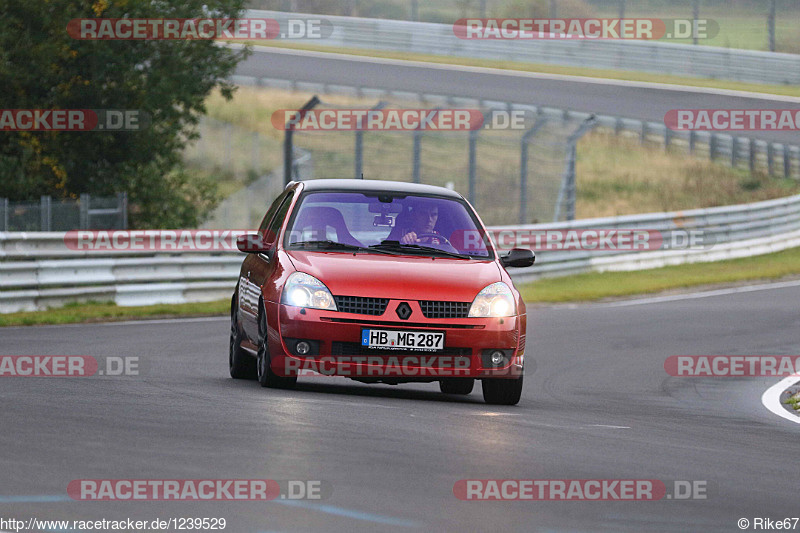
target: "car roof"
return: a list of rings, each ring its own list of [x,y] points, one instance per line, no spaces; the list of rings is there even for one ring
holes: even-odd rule
[[[382,180],[342,179],[317,179],[301,181],[304,191],[346,191],[369,192],[397,192],[401,193],[445,196],[460,199],[464,198],[459,193],[447,188],[423,184]]]

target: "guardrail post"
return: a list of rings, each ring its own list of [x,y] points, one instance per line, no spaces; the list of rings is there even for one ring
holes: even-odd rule
[[[690,130],[689,135],[689,151],[690,155],[694,155],[695,151],[696,139],[696,133],[694,130]]]
[[[519,224],[525,224],[527,216],[527,205],[528,187],[527,183],[528,165],[528,143],[530,138],[534,136],[546,124],[546,117],[543,115],[537,119],[533,127],[524,133],[521,140],[521,148],[520,152],[521,156],[520,167],[520,197]]]
[[[754,139],[750,137],[749,142],[749,169],[751,174],[755,171],[756,155],[756,144]]]
[[[89,208],[90,198],[89,194],[80,194],[79,203],[80,212],[79,221],[79,229],[85,230],[89,228]]]
[[[647,133],[647,124],[645,121],[641,121],[641,125],[640,142],[642,145],[645,144]]]
[[[293,170],[293,142],[294,124],[291,124],[286,128],[284,142],[284,183],[287,184],[292,180]],[[315,95],[299,110],[302,114],[311,109],[320,103],[320,99]]]
[[[664,142],[664,152],[668,152],[672,137],[672,131],[669,127],[665,125]]]
[[[52,222],[51,201],[51,197],[47,195],[42,195],[40,198],[40,231],[51,231]]]
[[[735,169],[737,165],[738,161],[738,147],[739,145],[738,138],[732,135],[731,140],[731,153],[730,166]]]
[[[783,156],[784,178],[792,178],[791,167],[791,154],[789,145],[785,143],[783,145]]]

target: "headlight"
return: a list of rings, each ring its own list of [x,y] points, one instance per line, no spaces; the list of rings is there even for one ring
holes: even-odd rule
[[[308,274],[300,272],[296,272],[290,275],[284,287],[281,303],[299,307],[312,308],[335,311],[337,310],[335,302],[328,288],[318,279]]]
[[[500,317],[513,316],[515,313],[515,304],[512,292],[508,286],[502,282],[496,282],[484,288],[476,297],[471,306],[468,317]]]

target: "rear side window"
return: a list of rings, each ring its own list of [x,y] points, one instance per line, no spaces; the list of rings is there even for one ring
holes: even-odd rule
[[[258,232],[263,235],[264,235],[267,229],[275,214],[278,210],[281,205],[288,194],[288,192],[284,192],[275,199],[269,208],[264,217],[259,227]]]

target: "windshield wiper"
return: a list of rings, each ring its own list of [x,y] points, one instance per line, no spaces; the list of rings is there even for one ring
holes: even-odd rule
[[[379,250],[368,248],[362,246],[350,244],[329,240],[312,240],[310,241],[301,241],[295,242],[290,245],[292,247],[300,246],[301,247],[315,246],[324,249],[331,249],[351,251],[359,251],[385,253],[391,253],[384,250]]]
[[[370,246],[371,249],[378,249],[395,251],[399,252],[416,251],[428,254],[432,253],[434,254],[463,259],[472,259],[472,256],[455,252],[452,252],[433,247],[416,244],[406,244],[393,240],[384,240],[379,244]]]

